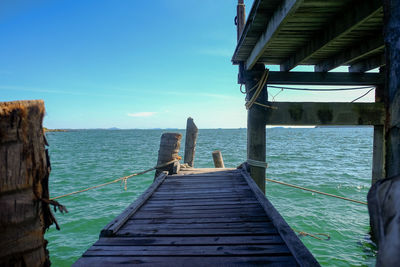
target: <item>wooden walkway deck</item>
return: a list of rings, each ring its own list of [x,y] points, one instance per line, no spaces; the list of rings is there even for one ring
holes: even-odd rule
[[[300,266],[319,266],[317,262],[263,194],[244,169],[215,172],[187,171],[176,175],[168,176],[164,174],[158,177],[148,190],[119,216],[104,228],[100,235],[100,239],[91,247],[84,254],[73,266],[113,266],[138,264],[142,266],[218,266],[247,265]]]

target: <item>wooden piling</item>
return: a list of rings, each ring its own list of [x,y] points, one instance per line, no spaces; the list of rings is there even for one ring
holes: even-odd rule
[[[216,150],[212,152],[213,159],[214,163],[214,167],[217,168],[225,168],[221,152],[222,151]]]
[[[163,133],[161,137],[160,143],[160,147],[158,153],[158,157],[157,166],[167,163],[173,160],[179,160],[180,158],[178,154],[179,152],[182,135],[179,133]],[[156,169],[155,178],[164,171],[168,171],[170,175],[171,174],[179,172],[179,162],[175,162],[165,166]]]
[[[47,242],[44,238],[44,232],[55,220],[47,204],[41,200],[49,198],[48,183],[50,164],[45,146],[45,141],[42,123],[45,112],[43,100],[30,101],[0,102],[0,228],[0,266],[50,266],[48,252],[46,248]]]
[[[237,40],[239,41],[240,38],[244,28],[245,22],[245,5],[243,0],[238,0],[237,9],[237,15],[235,19],[235,23],[237,27]]]
[[[194,167],[194,160],[196,144],[198,133],[198,129],[193,120],[190,116],[187,120],[186,133],[185,142],[184,163],[187,163],[190,167]]]
[[[386,140],[385,145],[386,149],[385,154],[385,173],[386,177],[391,177],[400,175],[400,53],[399,49],[400,29],[400,9],[398,5],[398,1],[383,0],[384,18],[384,39],[385,43],[386,71],[386,78],[385,89],[387,97],[386,104],[388,112],[387,117],[387,122],[385,128],[385,132]]]
[[[247,158],[250,159],[265,162],[266,160],[266,115],[268,110],[258,105],[253,105],[248,109],[247,128]],[[262,75],[265,68],[263,64],[256,64],[252,71],[247,71],[242,75],[245,79],[245,86],[247,93],[246,99],[250,99],[256,90],[251,91],[250,89],[256,85],[261,78]],[[262,191],[265,193],[265,168],[262,167],[250,166],[250,172],[251,176]],[[264,104],[267,100],[267,90],[263,89],[257,101]]]

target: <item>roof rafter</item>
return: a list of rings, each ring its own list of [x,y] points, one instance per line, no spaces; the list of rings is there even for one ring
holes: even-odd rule
[[[260,37],[257,42],[250,54],[246,62],[246,69],[251,69],[255,64],[267,47],[269,42],[273,36],[277,33],[278,29],[283,25],[290,15],[290,14],[294,13],[304,0],[284,0],[282,4],[276,9],[274,13],[271,17],[264,32]]]
[[[342,18],[335,18],[332,23],[323,29],[323,31],[316,34],[314,39],[310,40],[306,45],[301,48],[281,65],[281,71],[288,71],[292,69],[315,54],[318,51],[332,41],[342,36],[351,31],[370,18],[379,12],[382,12],[382,0],[370,0],[368,1],[363,1],[361,5],[354,5],[351,10],[347,10]]]
[[[326,72],[331,70],[342,65],[348,65],[353,63],[361,59],[361,58],[365,58],[371,55],[384,48],[383,36],[379,36],[373,39],[369,39],[362,43],[352,47],[334,56],[315,65],[315,72]]]
[[[349,67],[349,72],[354,72],[352,73],[360,72],[364,72],[380,67],[384,66],[386,64],[385,60],[385,56],[384,54],[380,54],[380,55],[373,56],[364,60],[361,61],[354,64]]]

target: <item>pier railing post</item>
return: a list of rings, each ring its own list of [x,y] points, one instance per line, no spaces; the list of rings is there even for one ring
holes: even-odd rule
[[[186,133],[185,142],[184,163],[187,163],[190,167],[194,167],[194,158],[195,154],[196,144],[198,133],[198,129],[193,120],[190,116],[187,120]]]
[[[163,133],[161,137],[160,143],[160,147],[158,153],[158,157],[157,166],[167,163],[171,161],[179,159],[179,154],[180,144],[182,136],[180,133]],[[155,177],[159,176],[163,171],[167,171],[171,174],[179,172],[179,162],[175,162],[167,165],[156,170]]]
[[[222,156],[221,151],[217,150],[215,151],[213,151],[212,154],[215,168],[225,168]]]
[[[250,159],[265,162],[266,160],[266,109],[258,105],[253,105],[248,109],[247,126],[247,158]],[[250,99],[256,90],[250,91],[260,80],[265,68],[263,64],[256,64],[251,71],[246,71],[243,76],[245,79],[245,86],[247,94],[246,98]],[[262,167],[250,166],[250,172],[251,176],[262,191],[265,193],[265,168]],[[265,88],[261,93],[257,101],[263,103],[267,101],[267,92]]]

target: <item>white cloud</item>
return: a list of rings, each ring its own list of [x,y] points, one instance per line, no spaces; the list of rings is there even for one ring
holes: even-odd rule
[[[128,113],[127,115],[131,117],[149,117],[154,115],[155,114],[157,113],[155,112],[139,112],[137,113]]]

